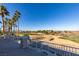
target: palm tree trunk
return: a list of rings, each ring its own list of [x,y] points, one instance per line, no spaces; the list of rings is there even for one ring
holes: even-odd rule
[[[12,29],[11,24],[9,27],[8,25],[8,31],[10,35],[12,31]]]
[[[4,13],[2,16],[2,27],[3,35],[5,32],[5,24],[4,17]]]
[[[18,37],[19,35],[19,20],[18,22]]]
[[[12,32],[12,25],[11,27],[11,34]]]
[[[11,35],[12,32],[12,26],[10,26],[9,31]]]

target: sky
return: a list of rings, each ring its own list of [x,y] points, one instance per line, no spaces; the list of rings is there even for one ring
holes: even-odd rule
[[[19,24],[20,30],[79,30],[79,4],[75,3],[8,3],[6,4],[0,4],[0,5],[4,5],[10,13],[10,17],[9,15],[8,18],[11,18],[15,11],[16,10],[18,10],[21,14],[19,20]],[[2,25],[3,24],[0,24],[0,28]],[[0,22],[1,20],[1,15],[0,17]]]

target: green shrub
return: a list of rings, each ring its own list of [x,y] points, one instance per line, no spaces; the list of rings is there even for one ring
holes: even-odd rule
[[[29,36],[29,34],[23,34],[23,36]]]

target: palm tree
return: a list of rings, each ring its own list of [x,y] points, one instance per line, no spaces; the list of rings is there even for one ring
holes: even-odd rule
[[[20,18],[20,12],[16,11],[15,12],[12,18],[10,19],[8,19],[8,30],[11,34],[12,32],[12,28],[16,26],[16,21],[17,23],[19,16]]]
[[[6,17],[4,22],[5,24],[5,28],[7,34],[8,28],[8,23],[9,19],[7,18]]]
[[[5,15],[9,15],[9,13],[5,6],[1,5],[0,8],[0,14],[2,18],[2,28],[4,34],[5,32]]]
[[[13,20],[13,25],[16,25],[16,23],[18,20],[21,14],[20,12],[16,10],[12,19],[13,19],[12,22]],[[18,35],[19,33],[19,21],[18,23]]]
[[[12,23],[11,19],[6,18],[7,22],[6,20],[6,25],[8,29],[8,32],[11,32],[12,27],[11,29],[12,25]]]

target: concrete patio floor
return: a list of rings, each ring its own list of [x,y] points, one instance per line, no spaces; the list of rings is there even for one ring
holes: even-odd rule
[[[14,40],[11,38],[7,39],[0,39],[0,56],[40,56],[42,54],[37,51],[37,50],[29,48],[23,48],[25,49],[19,48],[19,45],[16,40]]]

